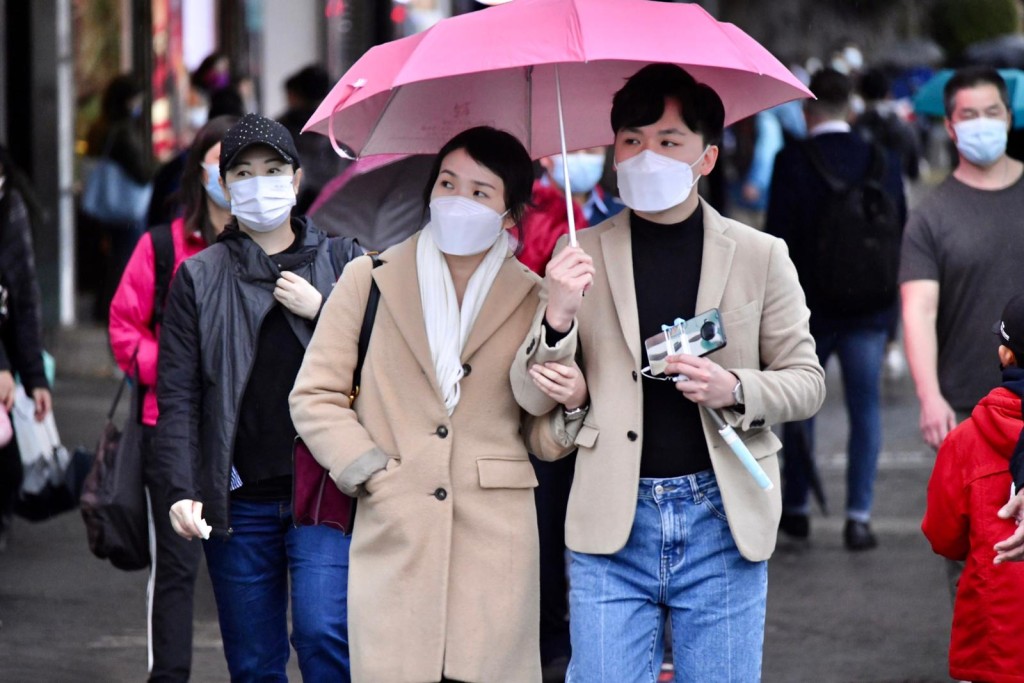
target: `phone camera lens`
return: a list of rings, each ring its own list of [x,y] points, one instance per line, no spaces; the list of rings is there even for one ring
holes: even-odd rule
[[[711,341],[717,336],[717,329],[715,323],[709,320],[703,323],[700,330],[700,336],[705,341]]]

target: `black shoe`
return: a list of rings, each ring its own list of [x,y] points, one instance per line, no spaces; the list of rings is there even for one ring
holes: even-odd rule
[[[859,551],[872,549],[878,546],[877,539],[871,530],[868,523],[849,519],[846,522],[843,533],[844,543],[847,549],[851,551]]]
[[[779,530],[788,536],[797,539],[807,539],[809,536],[809,516],[804,514],[795,514],[783,513],[780,520],[779,526]]]

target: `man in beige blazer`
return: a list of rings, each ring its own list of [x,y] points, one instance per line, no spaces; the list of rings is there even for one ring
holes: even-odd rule
[[[630,210],[580,234],[578,248],[559,246],[547,270],[547,309],[521,347],[511,375],[518,401],[531,412],[549,362],[571,363],[554,345],[568,336],[578,338],[579,362],[587,377],[591,403],[576,441],[579,451],[566,524],[566,543],[572,552],[570,601],[572,654],[567,681],[591,683],[654,680],[660,668],[665,617],[671,617],[676,680],[754,681],[760,678],[767,580],[766,561],[774,549],[781,506],[777,455],[780,445],[769,426],[812,416],[824,402],[824,378],[808,328],[809,312],[785,243],[722,216],[697,196],[694,177],[710,173],[717,159],[725,109],[716,93],[673,65],[651,65],[641,70],[615,95],[611,116],[619,191]],[[643,342],[679,317],[687,319],[718,307],[728,344],[708,356],[672,355],[663,376],[651,375]],[[705,409],[716,409],[732,425],[776,487],[763,491],[722,439]]]

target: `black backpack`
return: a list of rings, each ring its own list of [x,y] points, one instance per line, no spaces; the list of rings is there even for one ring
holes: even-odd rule
[[[877,144],[872,144],[872,157],[867,174],[860,182],[847,183],[828,170],[814,141],[808,141],[802,145],[812,165],[829,187],[816,218],[819,228],[814,237],[810,290],[815,308],[830,316],[845,316],[866,314],[880,311],[893,303],[896,297],[902,227],[896,202],[884,189],[883,180],[886,169],[885,151]]]
[[[164,224],[151,228],[150,233],[154,254],[154,263],[155,281],[153,314],[150,323],[150,328],[155,331],[157,326],[162,322],[165,304],[174,272],[175,253],[172,233],[170,224]]]

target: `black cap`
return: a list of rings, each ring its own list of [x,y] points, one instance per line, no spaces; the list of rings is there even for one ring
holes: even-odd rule
[[[1000,319],[992,329],[1001,338],[1001,343],[1009,348],[1017,357],[1018,364],[1024,363],[1024,293],[1015,295],[1006,305]]]
[[[222,141],[219,162],[221,176],[226,178],[226,173],[234,163],[239,154],[252,145],[262,144],[271,147],[288,163],[292,164],[295,169],[300,168],[300,163],[293,139],[286,127],[277,122],[254,113],[249,113],[227,131]]]

